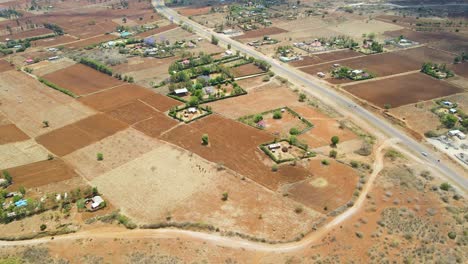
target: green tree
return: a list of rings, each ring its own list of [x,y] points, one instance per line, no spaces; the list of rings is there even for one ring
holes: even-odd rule
[[[8,183],[9,184],[13,183],[12,182],[12,177],[10,173],[6,170],[3,171],[3,176],[4,178]]]
[[[43,224],[40,225],[40,230],[43,231],[47,229],[47,225]]]
[[[339,142],[339,137],[338,136],[334,136],[331,138],[331,142],[332,146],[336,146]]]
[[[446,128],[453,128],[458,120],[457,117],[451,114],[448,114],[444,116],[441,121],[443,121],[442,122]]]
[[[296,127],[294,127],[290,129],[289,133],[292,135],[296,135],[300,134],[299,128],[298,130]]]
[[[23,196],[25,195],[26,191],[26,189],[22,186],[20,186],[18,190]]]
[[[208,145],[209,143],[209,139],[208,134],[203,134],[201,140],[202,138],[202,144],[204,145]]]
[[[103,154],[101,153],[97,153],[97,159],[98,161],[102,161],[103,159]]]
[[[213,34],[211,38],[211,43],[214,45],[218,45],[219,41]]]
[[[448,191],[451,187],[451,185],[447,182],[445,182],[441,184],[440,187],[441,190]]]
[[[189,105],[187,106],[193,107],[197,107],[199,104],[199,98],[195,96],[191,96],[187,104]]]
[[[281,111],[278,110],[273,113],[273,118],[276,119],[281,119],[282,118],[282,114]]]
[[[306,99],[307,98],[305,94],[304,93],[300,93],[299,96],[299,102],[304,102]]]
[[[254,122],[257,123],[263,120],[263,116],[260,114],[258,114],[254,116]]]
[[[336,158],[337,156],[337,151],[333,149],[331,151],[330,149],[329,156],[331,158]]]
[[[222,201],[227,201],[228,199],[228,195],[229,197],[228,192],[224,192],[222,195],[222,199],[221,197]]]

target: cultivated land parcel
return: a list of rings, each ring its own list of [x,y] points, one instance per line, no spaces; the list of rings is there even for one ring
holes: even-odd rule
[[[52,263],[66,260],[72,263],[182,263],[189,262],[226,263],[281,263],[409,261],[430,262],[445,260],[462,263],[467,260],[466,203],[462,190],[454,188],[422,159],[368,126],[355,123],[349,115],[342,115],[302,87],[270,70],[270,65],[219,43],[216,38],[206,39],[195,34],[190,25],[177,25],[155,12],[149,1],[119,1],[91,2],[82,0],[42,3],[23,1],[0,3],[0,102],[0,260],[15,263]],[[458,32],[419,32],[399,14],[369,15],[374,11],[331,1],[275,1],[205,5],[202,0],[188,6],[173,6],[180,14],[278,60],[317,82],[337,90],[380,115],[397,123],[420,140],[428,130],[446,133],[449,115],[457,118],[450,128],[464,131],[466,116],[466,63],[462,53],[454,50],[453,45],[466,49],[466,22],[462,18]],[[436,63],[455,77],[437,78],[421,71],[426,62]],[[373,78],[353,79],[355,69],[371,74]],[[383,44],[381,52],[375,52],[371,43]],[[340,38],[352,43],[350,47],[340,46]],[[94,209],[96,196],[105,200]],[[402,39],[418,43],[407,47]],[[434,25],[430,19],[424,22],[427,28]]]

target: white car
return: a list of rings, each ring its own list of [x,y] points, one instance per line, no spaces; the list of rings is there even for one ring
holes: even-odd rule
[[[422,155],[426,157],[429,155],[425,152],[421,152]]]

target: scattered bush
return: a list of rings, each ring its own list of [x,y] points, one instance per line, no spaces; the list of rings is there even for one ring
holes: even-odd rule
[[[295,211],[295,213],[299,214],[303,212],[303,207],[301,206],[297,206],[299,207],[296,207],[294,211]]]
[[[254,116],[254,122],[257,123],[261,121],[262,119],[263,121],[263,116],[260,114],[258,114]]]
[[[337,151],[333,149],[331,151],[330,149],[329,156],[331,158],[336,158],[337,156]]]
[[[290,129],[289,133],[292,135],[299,135],[300,133],[299,129],[298,129],[294,127]]]
[[[272,167],[272,171],[276,172],[277,170],[278,172],[278,167],[275,163]]]
[[[42,121],[44,129],[45,128],[49,127],[49,121],[45,120],[43,121]]]
[[[454,239],[456,238],[456,233],[454,231],[450,231],[448,234],[448,237],[453,240]]]
[[[278,110],[273,113],[273,118],[276,119],[281,119],[282,118],[282,114],[281,111]]]
[[[43,231],[47,229],[47,225],[43,224],[40,225],[40,230]]]
[[[224,192],[222,195],[222,199],[221,197],[222,201],[227,201],[228,200],[228,196],[229,196],[227,192]]]
[[[440,187],[441,190],[448,191],[451,187],[451,185],[447,182],[445,182],[441,184]]]
[[[331,163],[327,160],[325,159],[321,161],[322,164],[326,166],[327,166]]]
[[[304,93],[300,93],[299,96],[299,100],[298,98],[299,102],[304,102],[306,99],[307,98],[305,94]]]
[[[209,138],[207,134],[203,134],[201,140],[202,138],[202,144],[204,145],[208,145],[209,143]]]
[[[353,168],[358,168],[359,166],[359,162],[355,161],[351,161],[350,163]]]
[[[103,159],[103,154],[101,153],[97,153],[97,159],[98,161],[102,161]]]
[[[339,137],[337,136],[333,136],[331,139],[331,144],[332,146],[336,146],[339,142]]]

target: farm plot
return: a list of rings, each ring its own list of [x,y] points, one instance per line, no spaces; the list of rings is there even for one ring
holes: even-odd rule
[[[137,85],[129,84],[126,84],[106,90],[83,97],[79,98],[78,101],[95,109],[99,111],[104,111],[112,109],[129,103],[134,100],[152,95],[154,93],[142,87]]]
[[[33,139],[29,139],[29,140],[0,145],[0,153],[3,153],[0,156],[0,170],[12,167],[20,166],[26,164],[43,160],[47,159],[48,151],[44,147],[38,144]]]
[[[183,16],[194,16],[206,14],[210,12],[211,11],[211,7],[209,6],[205,6],[207,7],[186,7],[178,9],[175,9]]]
[[[281,183],[295,182],[303,179],[308,176],[308,172],[300,167],[289,166],[283,167],[276,173],[271,170],[272,161],[265,155],[261,151],[258,147],[260,144],[273,141],[273,137],[267,133],[262,131],[222,117],[218,115],[214,114],[187,125],[179,126],[162,136],[162,139],[168,141],[186,149],[189,149],[202,157],[213,162],[223,164],[241,174],[249,177],[263,185],[275,190]],[[201,138],[203,134],[209,134],[209,146],[205,146],[201,144]]]
[[[79,173],[87,179],[92,180],[97,177],[139,157],[157,147],[155,140],[132,128],[128,128],[83,148],[75,151],[63,157],[63,158],[67,163],[72,165]],[[102,153],[104,158],[99,162],[96,157],[97,153]]]
[[[321,164],[321,160],[315,159],[309,161],[308,167],[313,173],[313,177],[301,182],[290,185],[285,191],[289,194],[289,197],[310,207],[319,212],[324,212],[331,211],[345,204],[351,199],[359,178],[356,172],[351,168],[335,161],[330,161],[330,165],[325,165]]]
[[[138,37],[144,38],[148,37],[165,32],[179,27],[178,26],[177,24],[171,24],[169,25],[168,25],[160,27],[143,32],[136,35]]]
[[[41,144],[55,154],[61,156],[66,155],[74,151],[84,147],[126,128],[126,124],[107,115],[103,114],[97,114],[53,131],[38,137],[36,141]]]
[[[89,38],[79,40],[71,42],[65,45],[62,45],[67,49],[77,49],[86,47],[92,45],[98,44],[109,41],[114,40],[118,38],[119,37],[114,35],[111,34],[107,35],[101,35],[93,36]]]
[[[57,159],[41,161],[17,167],[11,168],[6,169],[11,175],[13,179],[13,184],[7,188],[16,190],[18,187],[22,186],[26,188],[30,188],[37,187],[54,183],[70,179],[78,176],[73,169],[68,166],[61,159],[55,158]]]
[[[298,139],[302,142],[306,143],[309,147],[314,148],[325,146],[329,145],[331,137],[336,136],[340,137],[340,142],[343,142],[357,138],[357,137],[353,132],[348,129],[341,126],[340,125],[339,121],[329,117],[322,113],[310,107],[306,106],[295,106],[291,108],[304,118],[308,120],[313,123],[314,127],[306,132],[298,136]]]
[[[243,35],[235,37],[233,38],[238,40],[245,39],[262,37],[266,35],[268,36],[289,32],[286,30],[281,28],[275,27],[266,27],[268,28],[264,28],[256,30],[248,31],[243,34]]]
[[[420,47],[401,51],[365,56],[366,57],[353,58],[340,61],[340,65],[349,67],[353,69],[365,69],[380,77],[392,75],[419,70],[424,62],[430,61],[438,63],[447,63],[453,61],[453,56],[441,51],[425,47]],[[318,72],[329,72],[333,67],[334,62],[301,68],[300,70],[312,75],[314,75]],[[327,79],[333,83],[341,83],[352,82],[352,80]]]
[[[0,125],[0,145],[14,142],[23,141],[29,139],[29,136],[19,129],[16,125],[12,124],[8,124],[4,125]]]
[[[77,41],[77,39],[69,35],[60,35],[62,36],[58,36],[51,38],[44,39],[33,41],[31,42],[31,46],[34,47],[51,47],[56,46],[75,41]]]
[[[318,64],[333,61],[356,57],[362,56],[362,54],[358,52],[348,49],[346,50],[338,51],[322,53],[303,57],[303,60],[292,62],[289,64],[295,67],[298,67]]]
[[[249,64],[247,64],[233,68],[230,69],[236,79],[237,78],[252,75],[264,73],[264,71],[255,65],[251,63]]]
[[[0,109],[9,119],[23,131],[31,137],[35,137],[87,117],[95,113],[93,110],[84,106],[69,96],[45,86],[33,78],[23,73],[16,71],[0,72],[0,98],[2,98],[2,103]],[[44,127],[43,121],[48,121],[50,127]]]
[[[142,102],[137,100],[135,100],[127,104],[111,110],[106,113],[111,116],[129,125],[132,125],[136,123],[149,118],[153,116],[154,113],[158,113],[154,109]]]
[[[468,78],[468,64],[466,61],[465,63],[461,63],[453,65],[451,67],[455,73],[456,74],[461,76],[465,78]]]
[[[8,38],[12,40],[19,40],[34,37],[48,35],[53,34],[55,33],[51,30],[46,28],[37,28],[35,29],[29,30],[21,32],[10,34],[12,35],[8,35]]]
[[[104,74],[84,65],[80,64],[76,64],[69,67],[44,75],[43,78],[57,85],[70,91],[79,96],[95,92],[122,84],[119,80],[108,75]]]
[[[34,75],[41,77],[45,75],[74,65],[76,62],[70,59],[66,58],[64,58],[54,61],[50,61],[46,60],[27,66],[32,69]]]
[[[141,98],[140,100],[146,104],[162,112],[166,112],[167,111],[173,107],[178,106],[182,104],[181,102],[166,96],[159,94],[151,94],[151,95]]]
[[[0,73],[11,70],[15,69],[14,68],[14,67],[9,64],[11,63],[8,63],[8,62],[4,60],[0,60]]]
[[[248,94],[242,96],[231,98],[227,100],[218,101],[207,104],[212,107],[213,111],[230,118],[237,119],[243,116],[252,115],[256,113],[261,113],[272,109],[276,109],[285,106],[299,105],[298,99],[297,95],[288,88],[280,85],[272,81],[270,83],[251,89]]]
[[[440,80],[438,80],[421,73],[415,73],[407,75],[395,77],[377,81],[358,84],[346,87],[345,89],[349,92],[382,108],[386,105],[394,107],[445,96],[456,93],[462,92],[463,90],[448,83]]]
[[[438,105],[432,101],[420,102],[422,103],[404,105],[399,107],[390,109],[389,112],[393,115],[398,117],[406,122],[407,126],[418,132],[422,134],[430,130],[437,130],[437,128],[440,124],[440,118],[430,110]]]
[[[178,123],[177,121],[169,117],[165,114],[164,113],[156,112],[151,117],[151,118],[145,120],[134,125],[134,128],[142,132],[151,137],[156,137],[154,138],[160,137],[161,134],[166,131],[179,124]]]

